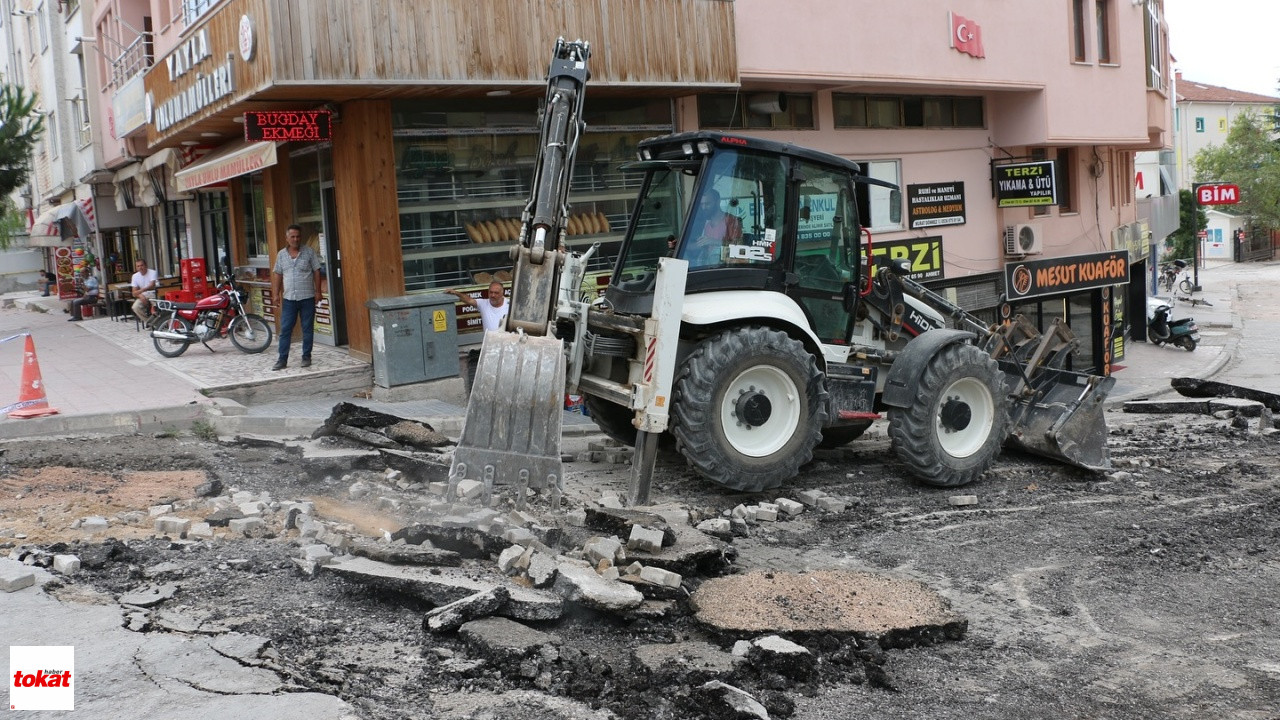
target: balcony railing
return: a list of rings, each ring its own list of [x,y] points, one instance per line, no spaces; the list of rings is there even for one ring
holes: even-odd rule
[[[129,45],[122,47],[119,55],[111,62],[109,84],[110,89],[119,89],[125,82],[151,66],[153,62],[153,49],[152,40],[149,33],[141,33]]]

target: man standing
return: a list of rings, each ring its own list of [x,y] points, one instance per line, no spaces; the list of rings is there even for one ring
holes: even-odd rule
[[[272,275],[272,290],[280,311],[280,331],[277,362],[271,370],[280,370],[287,367],[293,330],[296,322],[302,323],[302,354],[301,367],[310,367],[314,332],[315,305],[321,289],[320,259],[310,246],[300,246],[302,230],[299,225],[293,224],[286,229],[286,247],[278,252]]]
[[[135,262],[135,272],[132,276],[131,281],[132,294],[135,299],[131,307],[134,314],[145,326],[148,322],[150,303],[155,296],[155,289],[158,283],[158,276],[155,270],[149,270],[145,260],[140,259]]]
[[[508,312],[508,304],[505,297],[504,285],[500,282],[495,280],[490,283],[487,293],[487,301],[482,303],[478,302],[469,295],[462,293],[455,289],[446,290],[447,293],[456,296],[465,304],[477,309],[481,317],[483,328],[485,332],[502,330],[504,322]]]

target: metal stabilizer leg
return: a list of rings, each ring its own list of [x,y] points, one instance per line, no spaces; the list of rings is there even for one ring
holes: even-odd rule
[[[660,433],[654,433],[638,431],[632,461],[632,475],[629,496],[629,504],[633,506],[642,506],[649,504],[649,496],[653,471],[655,465]]]

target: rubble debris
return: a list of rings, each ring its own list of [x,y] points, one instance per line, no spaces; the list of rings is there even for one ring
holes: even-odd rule
[[[717,680],[711,680],[700,686],[695,701],[705,708],[711,717],[731,717],[737,720],[769,720],[770,716],[764,705],[747,692],[736,687]]]
[[[647,644],[637,646],[632,652],[632,660],[637,671],[641,673],[651,685],[672,685],[680,683],[698,683],[732,676],[736,669],[737,663],[734,656],[707,642],[699,641]]]
[[[373,541],[361,538],[354,538],[348,544],[346,550],[354,555],[389,564],[459,567],[463,559],[458,552],[431,547],[429,543],[418,545],[397,544]]]
[[[668,547],[676,543],[676,535],[665,518],[657,514],[631,509],[619,509],[603,507],[586,507],[586,527],[620,537],[630,537],[633,527],[637,525],[663,533],[662,546]]]
[[[128,593],[120,596],[119,601],[122,605],[146,608],[155,606],[175,596],[180,586],[173,583],[167,583],[156,586],[148,586],[139,591]]]
[[[337,426],[334,431],[336,434],[368,444],[378,448],[397,448],[401,445],[382,434],[349,425],[343,424]]]
[[[645,598],[639,591],[628,585],[615,580],[609,580],[603,577],[592,568],[566,561],[559,564],[553,590],[566,600],[594,609],[615,612],[627,610],[639,606]]]
[[[1263,391],[1215,381],[1196,378],[1184,377],[1171,379],[1171,387],[1184,397],[1199,398],[1235,398],[1255,401],[1261,403],[1274,412],[1280,410],[1280,394]]]
[[[311,435],[312,439],[334,435],[341,435],[380,447],[394,448],[403,445],[430,449],[447,445],[452,443],[428,424],[377,411],[347,402],[343,402],[334,406],[328,419]]]
[[[0,591],[8,593],[20,590],[35,584],[35,574],[24,566],[8,561],[0,560]]]
[[[802,681],[809,679],[815,668],[816,659],[811,651],[803,646],[776,635],[771,635],[752,641],[746,658],[754,665],[767,668],[772,672],[776,672],[790,679]]]
[[[431,632],[441,633],[455,631],[467,622],[494,614],[509,600],[510,594],[505,586],[496,586],[436,608],[428,612],[424,618],[424,628]]]
[[[466,622],[459,629],[459,635],[473,652],[488,656],[499,663],[517,662],[544,653],[553,658],[561,640],[556,635],[539,631],[509,619],[498,617],[488,617]]]
[[[558,595],[546,591],[523,587],[513,583],[500,574],[477,569],[429,568],[389,565],[364,558],[347,556],[332,564],[325,566],[324,570],[353,581],[422,599],[436,606],[444,605],[496,586],[504,586],[511,595],[498,614],[520,620],[537,621],[558,619],[563,611],[563,601]]]

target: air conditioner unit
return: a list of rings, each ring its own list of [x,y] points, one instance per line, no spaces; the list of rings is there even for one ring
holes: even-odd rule
[[[1005,254],[1009,256],[1020,256],[1034,254],[1040,254],[1042,250],[1042,231],[1039,225],[1025,224],[1018,224],[1005,227]]]

